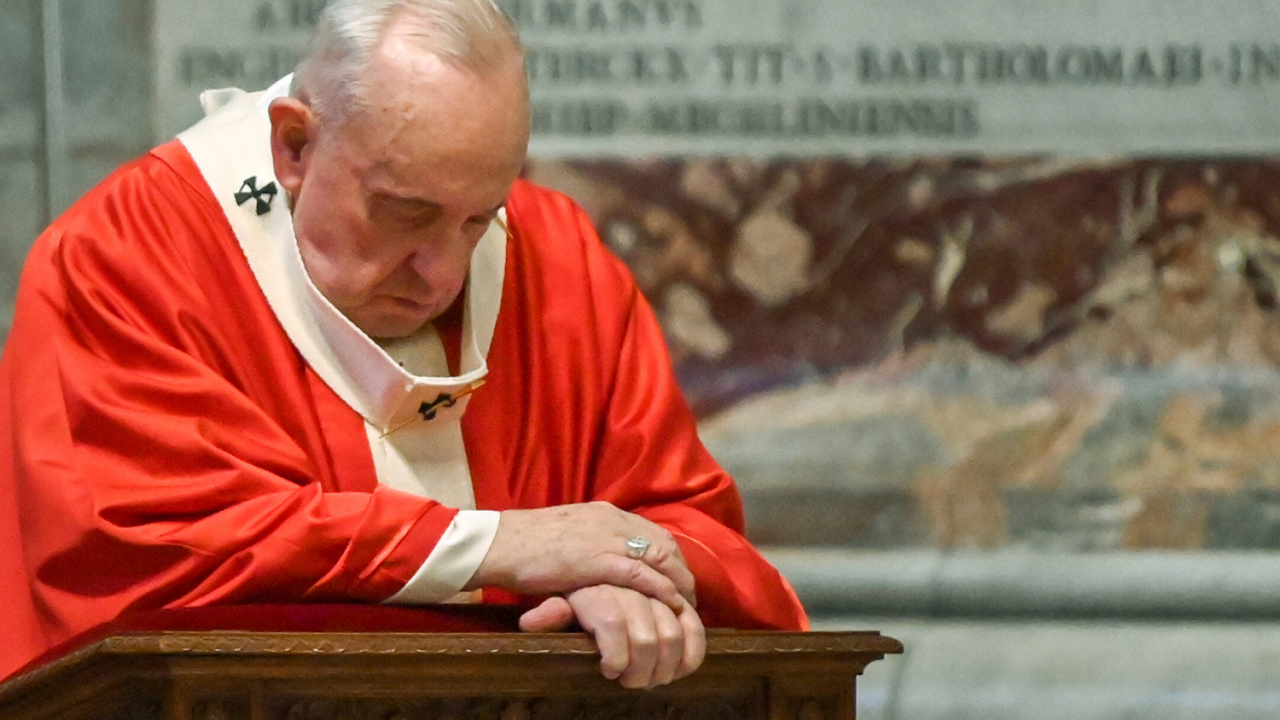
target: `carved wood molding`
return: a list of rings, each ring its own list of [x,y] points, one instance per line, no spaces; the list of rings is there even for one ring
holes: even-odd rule
[[[208,632],[154,632],[112,636],[62,658],[19,680],[53,671],[60,667],[77,664],[94,655],[415,655],[595,655],[597,650],[593,640],[584,633],[295,633],[212,631]],[[878,655],[901,652],[901,642],[874,632],[815,632],[797,633],[712,631],[708,632],[707,655],[738,655],[779,653],[868,653]]]
[[[186,654],[292,655],[347,655],[351,654],[396,655],[595,655],[597,651],[594,641],[585,633],[295,633],[215,631],[211,632],[168,632],[120,635],[106,639],[84,650],[100,653],[125,655]],[[781,652],[812,653],[892,653],[901,651],[901,643],[874,632],[822,632],[790,633],[717,631],[708,632],[707,655],[771,654]]]
[[[873,631],[819,632],[803,632],[799,633],[722,631],[710,630],[708,634],[707,654],[724,655],[790,653],[855,653],[886,654],[902,652],[902,644],[897,640]]]
[[[491,657],[519,658],[590,657],[598,653],[593,640],[584,633],[532,634],[510,633],[418,633],[384,632],[343,633],[211,631],[204,632],[164,631],[127,633],[108,637],[21,677],[0,684],[0,703],[66,680],[64,675],[89,671],[109,675],[125,665],[126,657],[148,663],[173,657],[278,658],[304,658],[350,656],[401,658],[430,656],[468,658]],[[727,659],[784,654],[817,659],[820,655],[856,674],[866,663],[902,650],[901,642],[874,632],[746,632],[714,630],[708,632],[707,667],[718,657]],[[136,662],[129,664],[135,677],[140,665]]]
[[[626,697],[589,700],[570,698],[543,698],[513,701],[501,698],[467,698],[404,703],[366,700],[305,700],[291,706],[282,720],[439,720],[444,717],[453,720],[624,720],[748,720],[753,717],[751,700],[747,698],[715,698],[675,700],[637,693]]]
[[[155,700],[144,700],[131,703],[108,714],[101,720],[162,720],[163,715],[161,703]]]

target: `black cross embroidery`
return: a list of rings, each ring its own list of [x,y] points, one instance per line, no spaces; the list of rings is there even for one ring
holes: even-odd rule
[[[451,395],[444,393],[440,393],[434,401],[427,402],[423,402],[418,409],[418,413],[422,415],[423,419],[429,421],[435,418],[440,407],[451,408],[457,404],[458,399]]]
[[[429,421],[435,418],[440,407],[450,408],[455,406],[460,400],[474,392],[485,384],[485,380],[477,380],[457,391],[455,394],[440,393],[434,401],[421,403],[417,412],[423,417],[424,421]],[[386,437],[397,430],[406,426],[413,421],[411,419],[384,432],[381,437]]]
[[[243,205],[251,199],[256,200],[256,215],[261,216],[269,212],[271,204],[278,193],[278,189],[274,182],[269,182],[262,188],[257,188],[257,179],[255,175],[245,180],[234,197],[238,206]]]

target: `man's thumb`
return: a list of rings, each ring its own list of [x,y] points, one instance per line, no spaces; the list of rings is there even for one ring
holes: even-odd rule
[[[519,620],[520,630],[524,632],[557,632],[563,630],[575,621],[574,611],[568,601],[564,597],[555,596],[547,599],[536,607],[524,613]]]

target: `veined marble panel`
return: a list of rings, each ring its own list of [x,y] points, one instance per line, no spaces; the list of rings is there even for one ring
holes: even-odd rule
[[[756,539],[882,547],[1031,545],[1058,548],[1280,548],[1280,188],[1275,102],[1280,91],[1280,48],[1273,8],[1248,0],[1104,0],[1087,6],[1002,0],[913,0],[889,4],[755,0],[504,0],[528,43],[536,128],[530,177],[573,194],[596,219],[605,241],[631,266],[663,322],[677,371],[713,450],[741,480]],[[0,78],[0,292],[10,298],[22,254],[40,227],[46,177],[58,209],[116,165],[196,120],[198,90],[213,86],[262,87],[290,70],[324,0],[227,0],[223,2],[62,0],[62,131],[44,151],[38,3],[0,6],[0,57],[12,71]],[[652,121],[645,132],[627,136],[626,118]]]
[[[629,263],[664,324],[679,378],[703,422],[704,439],[743,485],[754,537],[765,542],[857,545],[1030,546],[1072,550],[1122,548],[1280,548],[1280,164],[1267,159],[960,160],[692,159],[647,162],[535,162],[531,177],[575,194],[595,217],[606,242]]]

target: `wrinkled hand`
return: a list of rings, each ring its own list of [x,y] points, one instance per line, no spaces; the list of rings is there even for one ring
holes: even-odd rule
[[[673,536],[661,526],[602,501],[529,510],[502,511],[497,532],[488,553],[465,589],[498,587],[520,593],[539,595],[564,594],[586,587],[605,585],[631,589],[642,595],[659,600],[675,612],[687,605],[695,605],[694,579]],[[626,557],[627,538],[642,535],[652,543],[642,560]]]
[[[646,689],[664,685],[688,675],[700,666],[705,656],[705,630],[695,610],[686,603],[676,611],[663,603],[632,590],[605,585],[577,589],[564,597],[550,598],[521,617],[520,628],[527,632],[549,632],[563,630],[576,618],[583,629],[592,634],[601,653],[601,671],[605,678],[618,680],[627,689]]]

